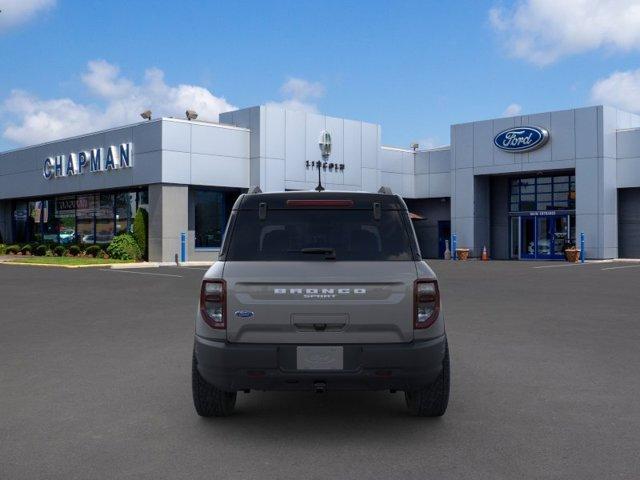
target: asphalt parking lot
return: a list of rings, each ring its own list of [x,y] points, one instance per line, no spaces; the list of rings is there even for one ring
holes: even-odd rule
[[[437,262],[431,262],[440,279],[452,357],[452,395],[447,414],[441,419],[419,419],[408,416],[401,393],[240,393],[236,416],[206,420],[196,416],[191,402],[190,373],[193,321],[199,284],[205,268],[159,268],[138,270],[62,269],[0,265],[0,479],[313,478],[403,478],[468,478],[513,479],[518,478],[637,479],[640,471],[640,264],[619,262],[578,265],[523,262]]]

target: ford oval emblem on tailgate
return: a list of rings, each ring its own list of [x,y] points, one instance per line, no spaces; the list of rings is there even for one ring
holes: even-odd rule
[[[235,316],[242,318],[249,318],[254,316],[254,312],[245,310],[237,310],[239,311],[235,311]]]

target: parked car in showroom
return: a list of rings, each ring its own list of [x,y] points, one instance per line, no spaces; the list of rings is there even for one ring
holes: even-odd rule
[[[202,281],[199,307],[196,318],[192,373],[193,402],[200,416],[227,416],[234,410],[237,391],[268,390],[329,391],[334,390],[379,390],[404,391],[410,413],[420,416],[442,416],[447,408],[450,385],[450,360],[438,282],[434,273],[421,256],[407,208],[402,198],[383,188],[378,194],[354,192],[298,192],[262,193],[257,189],[240,196],[234,205],[217,262],[208,270]]]

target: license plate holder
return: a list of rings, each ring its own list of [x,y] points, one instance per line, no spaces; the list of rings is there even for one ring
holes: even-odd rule
[[[297,369],[309,371],[328,370],[343,370],[344,366],[344,354],[342,346],[298,346],[296,350],[297,364]]]

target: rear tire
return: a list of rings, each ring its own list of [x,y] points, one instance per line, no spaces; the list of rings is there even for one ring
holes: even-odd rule
[[[445,346],[445,355],[442,364],[442,371],[433,383],[418,390],[405,392],[405,398],[408,409],[412,415],[424,417],[435,417],[442,416],[446,411],[448,404],[450,388],[450,361],[448,343]]]
[[[219,389],[205,380],[200,374],[197,368],[197,362],[194,354],[192,360],[192,392],[194,405],[197,414],[203,417],[226,417],[233,413],[235,407],[237,392],[227,392]]]

